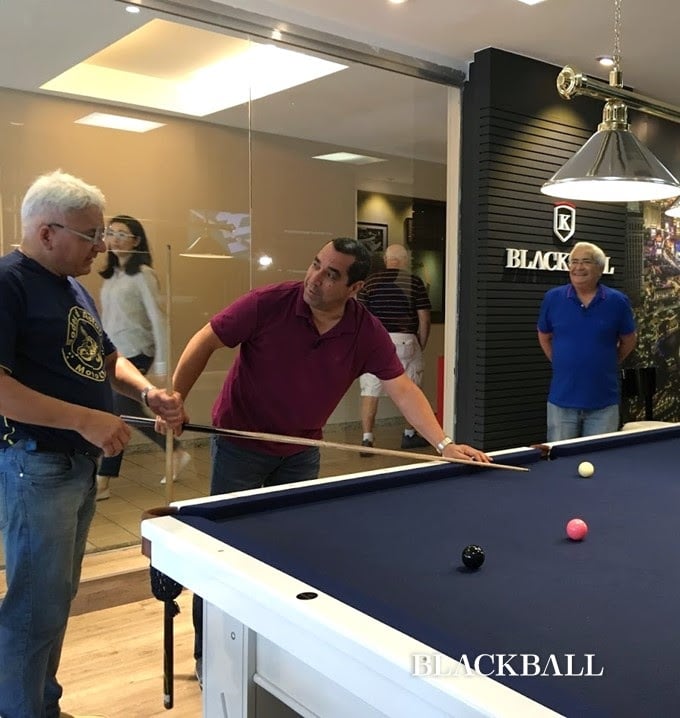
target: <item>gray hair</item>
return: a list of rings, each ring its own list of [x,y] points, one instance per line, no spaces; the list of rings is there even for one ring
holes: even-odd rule
[[[40,175],[28,189],[24,197],[21,208],[21,218],[24,229],[33,219],[45,220],[48,213],[57,213],[61,216],[66,213],[95,207],[104,213],[105,199],[104,195],[98,187],[85,183],[83,180],[59,170]]]
[[[577,249],[584,250],[590,253],[595,263],[604,269],[606,262],[606,256],[603,250],[595,244],[588,242],[577,242],[572,248],[569,256],[570,260],[573,254]]]
[[[407,266],[409,262],[409,253],[403,245],[399,244],[391,244],[385,249],[384,259],[387,260],[389,259],[399,263],[403,266]]]

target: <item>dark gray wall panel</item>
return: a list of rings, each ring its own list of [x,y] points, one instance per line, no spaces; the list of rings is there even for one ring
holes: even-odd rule
[[[607,285],[628,289],[625,278],[627,215],[625,204],[576,203],[576,234],[565,244],[552,235],[554,200],[540,193],[540,186],[588,139],[601,119],[602,103],[584,97],[568,103],[559,99],[554,84],[560,68],[491,48],[477,54],[464,90],[461,213],[461,253],[459,343],[456,403],[456,439],[491,450],[545,440],[545,406],[551,369],[539,346],[536,335],[536,321],[543,294],[551,287],[568,282],[567,273],[505,269],[505,249],[511,247],[534,251],[568,251],[575,241],[591,241],[602,247],[618,271],[603,279]]]

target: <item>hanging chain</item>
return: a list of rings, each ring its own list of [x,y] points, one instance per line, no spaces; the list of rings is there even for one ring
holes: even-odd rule
[[[620,59],[621,23],[621,0],[614,0],[614,52],[613,57],[614,63],[614,67],[620,69]]]
[[[613,65],[609,74],[609,82],[610,86],[623,87],[621,67],[620,65],[621,61],[620,45],[621,39],[621,4],[622,0],[614,0],[614,44]]]

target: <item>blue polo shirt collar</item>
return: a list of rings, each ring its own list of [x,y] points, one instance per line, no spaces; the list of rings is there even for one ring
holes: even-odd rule
[[[605,289],[602,284],[598,283],[595,296],[593,299],[593,302],[600,301],[604,301],[606,297]],[[570,283],[567,288],[567,297],[574,301],[580,301],[577,294],[573,284]]]

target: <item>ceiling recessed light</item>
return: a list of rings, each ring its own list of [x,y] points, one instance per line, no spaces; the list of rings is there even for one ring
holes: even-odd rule
[[[363,165],[387,161],[384,159],[347,152],[336,152],[323,155],[313,156],[314,159],[318,159],[358,165]]]
[[[167,21],[155,19],[43,84],[40,89],[137,106],[202,117],[265,97],[346,69],[345,65],[275,46],[271,43],[261,44]],[[195,52],[195,47],[206,48],[204,52]]]
[[[540,3],[544,1],[545,0],[518,0],[524,4],[529,5],[535,5]]]
[[[142,133],[164,126],[164,124],[120,115],[94,112],[77,120],[74,123],[107,128]]]
[[[391,4],[403,4],[407,2],[409,0],[389,0],[387,1]]]
[[[612,67],[614,64],[614,60],[612,56],[609,55],[597,56],[596,59],[602,66],[607,67]]]
[[[132,5],[127,5],[125,9],[127,13],[135,14],[139,14],[140,12],[140,8],[136,6]]]

